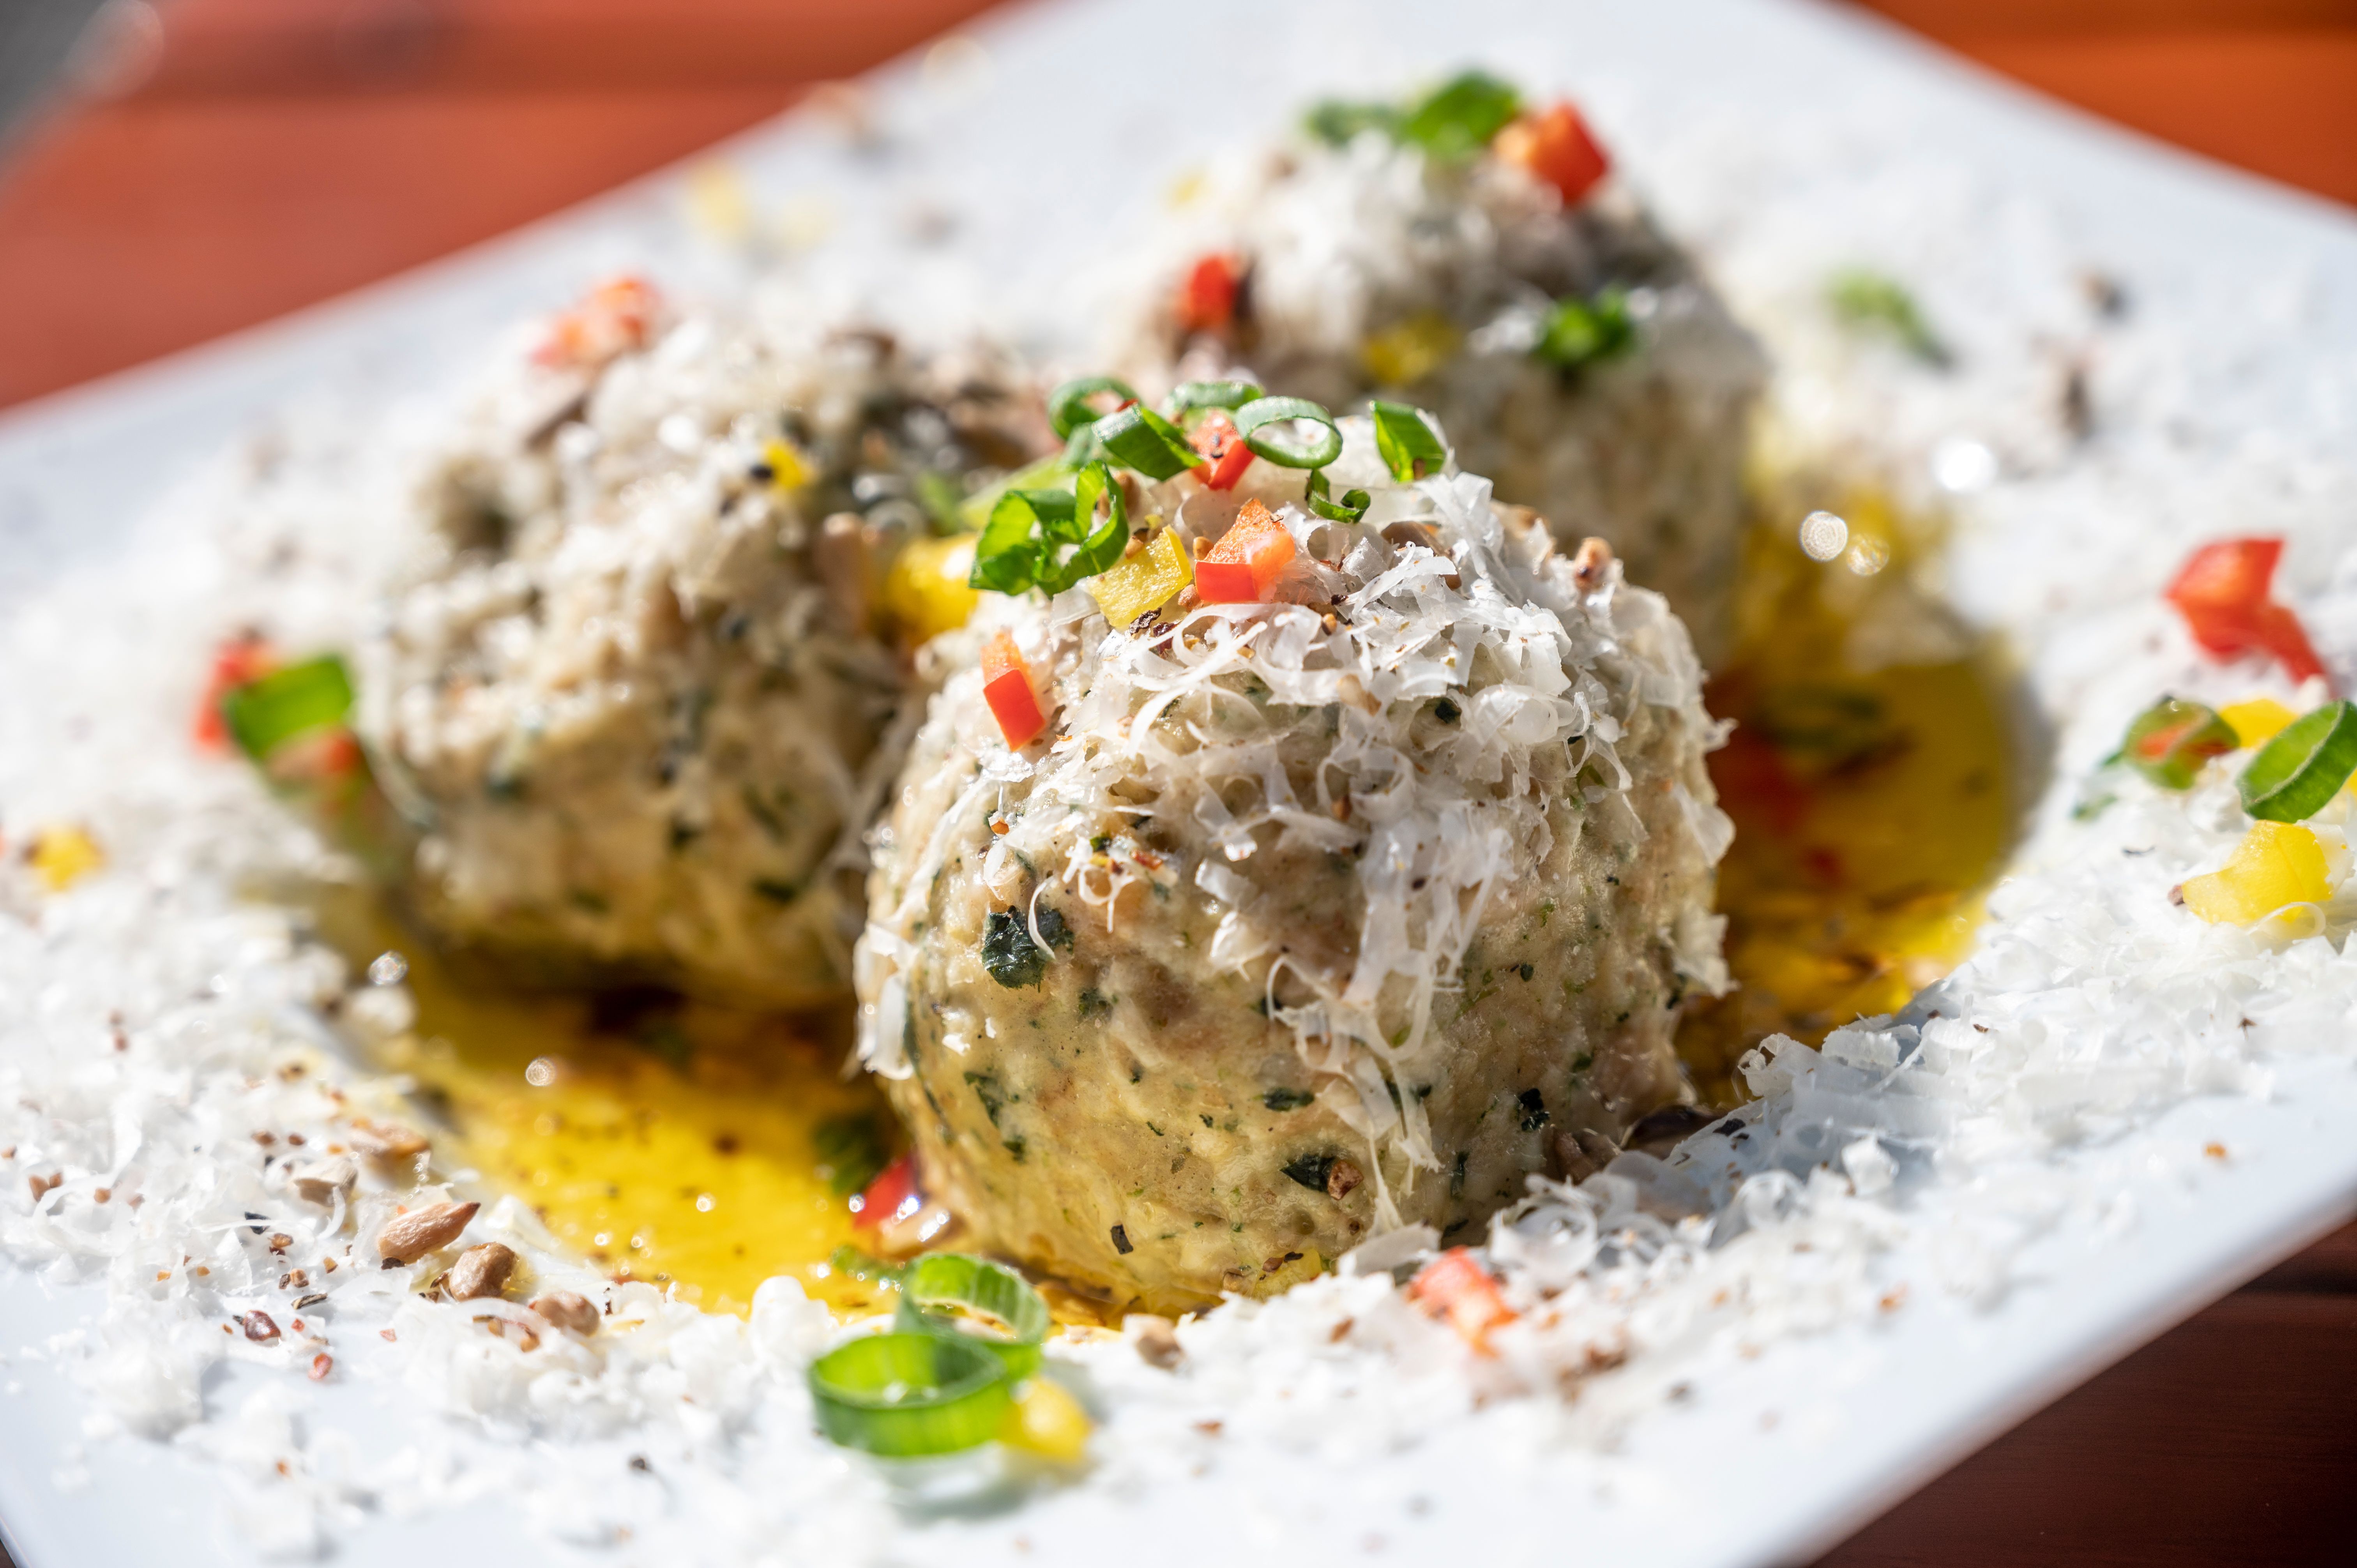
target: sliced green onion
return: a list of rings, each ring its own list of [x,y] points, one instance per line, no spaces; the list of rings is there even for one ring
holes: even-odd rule
[[[1602,291],[1590,302],[1569,296],[1558,302],[1547,316],[1542,336],[1533,350],[1535,357],[1560,369],[1574,370],[1617,356],[1634,343],[1634,328],[1627,308],[1626,292],[1614,285]]]
[[[1287,467],[1315,469],[1333,461],[1342,450],[1342,439],[1329,411],[1315,403],[1294,397],[1261,397],[1238,407],[1232,415],[1239,434],[1255,455],[1270,463]],[[1259,434],[1265,427],[1291,421],[1301,421],[1320,426],[1322,434],[1312,446],[1287,446],[1272,436]]]
[[[1017,595],[1031,587],[1050,518],[1071,515],[1073,497],[1054,489],[1009,489],[1000,494],[979,537],[969,575],[969,586]]]
[[[2208,760],[2237,750],[2238,741],[2234,731],[2216,712],[2201,704],[2165,696],[2131,723],[2116,758],[2161,787],[2178,790],[2190,788]]]
[[[1420,464],[1436,470],[1447,462],[1447,448],[1423,412],[1411,406],[1377,401],[1370,405],[1380,455],[1395,479],[1405,484],[1421,477]]]
[[[2244,808],[2253,818],[2287,822],[2303,822],[2328,804],[2357,771],[2357,704],[2345,700],[2319,708],[2296,720],[2263,746],[2239,779]]]
[[[1042,489],[1068,477],[1081,465],[1060,454],[1039,459],[966,498],[960,505],[957,516],[966,531],[978,531],[985,527],[1001,498],[1009,490]]]
[[[954,477],[937,471],[928,469],[918,476],[915,482],[918,501],[927,515],[936,535],[945,535],[963,532],[959,509],[963,499],[962,488]]]
[[[1836,317],[1854,330],[1889,337],[1910,354],[1932,366],[1944,367],[1951,362],[1950,351],[1931,328],[1912,295],[1899,281],[1867,269],[1849,269],[1835,274],[1827,285],[1827,299]]]
[[[1465,159],[1480,152],[1520,113],[1521,102],[1515,88],[1481,71],[1466,71],[1431,91],[1411,107],[1396,131],[1400,139],[1424,147],[1436,156],[1448,159]]]
[[[1371,504],[1370,493],[1358,488],[1346,491],[1339,501],[1331,499],[1329,480],[1324,471],[1320,469],[1310,474],[1308,481],[1307,504],[1316,516],[1337,521],[1356,522],[1363,516]]]
[[[1198,381],[1183,382],[1174,388],[1166,403],[1172,417],[1177,418],[1194,411],[1213,408],[1233,410],[1262,396],[1263,389],[1254,382],[1238,380]]]
[[[996,1437],[1012,1402],[1006,1366],[978,1341],[963,1336],[894,1332],[856,1338],[811,1363],[806,1378],[820,1431],[836,1444],[880,1455],[904,1457],[952,1454],[981,1445]]]
[[[1018,1381],[1037,1371],[1042,1361],[1040,1348],[1050,1324],[1049,1309],[1039,1293],[1011,1269],[987,1260],[958,1252],[924,1256],[911,1264],[900,1281],[900,1305],[895,1325],[896,1331],[963,1336],[990,1351],[1003,1362],[1010,1378]],[[958,1319],[934,1309],[953,1307],[994,1320],[1004,1328],[1005,1337],[975,1336],[962,1327]]]
[[[1203,459],[1189,444],[1184,433],[1142,403],[1135,403],[1096,422],[1093,428],[1097,447],[1110,458],[1155,480],[1166,480],[1201,464]]]
[[[1121,560],[1128,542],[1128,522],[1123,491],[1104,461],[1089,463],[1076,481],[1074,517],[1069,540],[1075,547],[1072,553],[1058,564],[1052,575],[1043,574],[1042,586],[1051,594],[1060,592],[1085,579],[1102,574]],[[1092,527],[1099,499],[1106,503],[1105,523]]]
[[[1105,462],[1089,462],[1076,478],[1073,489],[1009,489],[1001,494],[978,538],[968,581],[970,586],[1016,595],[1036,587],[1053,595],[1105,570],[1120,560],[1127,542],[1127,516],[1123,493]],[[1104,522],[1099,526],[1095,512],[1101,501],[1108,507]]]
[[[255,762],[265,762],[282,745],[303,735],[343,723],[354,697],[348,671],[339,656],[325,655],[276,670],[228,693],[222,700],[223,718],[239,746]]]
[[[1090,405],[1090,398],[1111,393],[1124,403],[1139,402],[1136,392],[1116,378],[1099,376],[1070,380],[1052,390],[1047,409],[1058,437],[1070,438],[1075,432],[1095,422],[1100,413]]]
[[[1335,146],[1346,146],[1366,131],[1374,130],[1394,138],[1399,136],[1403,113],[1392,104],[1329,99],[1315,104],[1305,117],[1304,127],[1316,138]]]

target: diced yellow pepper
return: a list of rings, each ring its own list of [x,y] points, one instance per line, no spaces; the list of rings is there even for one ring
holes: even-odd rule
[[[78,827],[43,829],[36,837],[31,848],[30,864],[50,891],[60,892],[103,864],[103,854],[94,841]]]
[[[968,585],[977,536],[968,533],[914,541],[903,549],[891,564],[882,592],[883,607],[912,641],[920,642],[965,624],[979,601],[979,592]]]
[[[1169,601],[1192,580],[1192,563],[1174,530],[1163,529],[1143,549],[1086,583],[1112,628],[1123,628]]]
[[[2303,826],[2260,820],[2253,825],[2220,871],[2187,879],[2180,890],[2186,908],[2208,922],[2249,925],[2293,903],[2322,903],[2330,894],[2324,852],[2314,832]]]
[[[2263,745],[2293,722],[2297,715],[2281,703],[2270,698],[2259,697],[2220,709],[2220,715],[2234,732],[2241,749],[2250,749]]]
[[[1366,338],[1361,347],[1363,366],[1380,385],[1403,388],[1421,381],[1457,351],[1463,336],[1449,319],[1437,312],[1426,311]]]
[[[791,491],[802,488],[813,478],[810,466],[802,455],[789,442],[772,438],[763,446],[763,459],[771,471],[770,485],[779,491]]]
[[[684,200],[689,216],[699,231],[726,244],[742,244],[753,228],[752,201],[745,181],[734,164],[724,158],[714,158],[700,164],[688,172]]]
[[[999,1441],[1008,1446],[1068,1465],[1082,1459],[1092,1427],[1089,1418],[1072,1394],[1045,1377],[1034,1377],[1018,1390],[998,1434]]]

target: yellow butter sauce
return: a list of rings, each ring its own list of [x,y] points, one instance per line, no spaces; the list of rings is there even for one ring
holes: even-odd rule
[[[1718,874],[1718,908],[1728,918],[1727,956],[1738,990],[1688,1010],[1679,1049],[1706,1100],[1724,1106],[1744,1099],[1735,1063],[1767,1034],[1782,1032],[1813,1044],[1845,1022],[1895,1010],[1967,955],[1988,886],[2013,837],[2018,791],[2004,671],[1996,651],[1972,637],[1927,591],[1921,575],[1938,542],[1936,523],[1905,514],[1873,489],[1795,481],[1769,489],[1738,587],[1735,650],[1706,690],[1710,710],[1737,727],[1709,765],[1738,833]],[[1818,559],[1802,545],[1804,521],[1822,510],[1810,536]]]
[[[788,1273],[840,1313],[888,1309],[890,1290],[833,1262],[839,1249],[872,1244],[872,1234],[855,1230],[848,1197],[899,1144],[891,1112],[865,1073],[845,1073],[845,1042],[823,1023],[743,1014],[650,993],[593,999],[504,992],[469,973],[463,980],[401,927],[353,896],[322,914],[323,933],[360,965],[387,950],[402,952],[417,1012],[414,1027],[381,1048],[379,1066],[412,1079],[418,1101],[436,1119],[436,1164],[447,1172],[471,1168],[480,1182],[529,1204],[556,1240],[612,1275],[671,1286],[683,1300],[742,1316],[762,1280]]]

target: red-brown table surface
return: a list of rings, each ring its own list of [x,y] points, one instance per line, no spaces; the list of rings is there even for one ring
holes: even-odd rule
[[[564,207],[778,113],[813,83],[861,70],[979,12],[982,0],[161,0],[145,45],[117,57],[113,89],[59,107],[17,137],[0,172],[0,406],[22,401],[333,295]],[[1840,1568],[1908,1564],[2195,1564],[2357,1562],[2357,1227],[2349,1228],[2197,1316],[1990,1444],[1865,1529],[1823,1560]],[[1875,8],[2030,85],[2185,146],[2346,202],[2357,202],[2357,0],[1884,0]]]

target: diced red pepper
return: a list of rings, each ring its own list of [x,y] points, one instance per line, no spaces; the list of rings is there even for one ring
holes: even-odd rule
[[[1192,263],[1180,282],[1177,301],[1177,319],[1183,332],[1223,333],[1233,323],[1242,281],[1242,268],[1238,258],[1224,252],[1211,252]]]
[[[995,633],[985,648],[982,662],[985,679],[984,695],[1010,749],[1021,749],[1046,727],[1046,719],[1026,661],[1010,634],[1003,630]]]
[[[1558,189],[1566,207],[1578,203],[1609,173],[1611,163],[1574,105],[1566,102],[1527,115],[1504,128],[1494,144],[1501,156],[1527,169],[1533,176]]]
[[[1223,411],[1215,410],[1206,415],[1189,435],[1190,445],[1208,460],[1193,471],[1208,488],[1217,490],[1232,489],[1250,465],[1254,456],[1237,430],[1231,417]]]
[[[1444,1318],[1477,1352],[1489,1353],[1488,1336],[1491,1329],[1513,1320],[1517,1315],[1503,1301],[1497,1282],[1466,1247],[1457,1247],[1443,1252],[1422,1269],[1408,1286],[1407,1294],[1431,1315]]]
[[[2276,659],[2296,682],[2323,673],[2323,667],[2295,613],[2271,597],[2271,582],[2284,546],[2279,538],[2246,538],[2212,542],[2196,551],[2166,590],[2166,596],[2181,613],[2196,643],[2220,660],[2256,651]]]
[[[271,671],[280,662],[274,650],[257,634],[247,631],[223,643],[216,651],[212,667],[193,723],[193,738],[200,747],[217,751],[228,749],[230,738],[222,706],[229,693]]]
[[[1247,603],[1264,600],[1271,585],[1297,552],[1291,537],[1261,500],[1248,500],[1226,532],[1195,564],[1195,585],[1199,598],[1207,603]]]
[[[620,274],[592,288],[579,302],[552,321],[548,336],[532,356],[535,362],[551,367],[598,368],[621,353],[645,345],[661,305],[660,295],[651,284],[634,274]]]
[[[905,1208],[913,1211],[912,1204],[920,1198],[912,1156],[905,1152],[884,1168],[861,1193],[849,1199],[855,1229],[871,1230],[901,1217]]]

